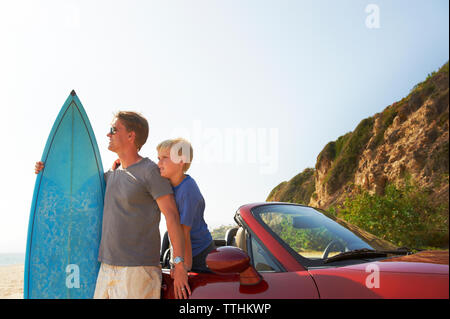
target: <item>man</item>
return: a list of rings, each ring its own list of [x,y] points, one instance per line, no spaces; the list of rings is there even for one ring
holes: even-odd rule
[[[188,284],[187,273],[184,263],[184,237],[171,186],[167,179],[161,177],[158,166],[152,161],[139,155],[139,151],[146,141],[148,136],[148,124],[146,119],[136,112],[118,112],[115,116],[110,132],[106,135],[110,138],[108,149],[116,153],[120,160],[121,168],[107,171],[105,175],[106,186],[103,217],[102,236],[99,252],[99,260],[102,264],[98,276],[94,298],[160,298],[162,276],[159,261],[160,236],[159,232],[160,212],[164,214],[167,225],[167,229],[173,245],[175,259],[174,280],[174,294],[177,299],[186,298],[191,292]],[[37,174],[43,167],[44,163],[38,161],[35,168]]]

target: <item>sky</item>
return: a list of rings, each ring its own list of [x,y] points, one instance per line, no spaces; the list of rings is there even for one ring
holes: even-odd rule
[[[3,116],[0,124],[2,171],[0,182],[0,253],[24,252],[35,180],[34,163],[40,159],[54,120],[72,89],[76,91],[89,117],[99,146],[104,168],[110,167],[117,155],[107,150],[107,135],[114,113],[120,110],[140,111],[148,120],[150,126],[149,139],[140,154],[157,162],[156,144],[166,139],[182,136],[193,142],[194,158],[188,173],[195,179],[206,201],[205,220],[211,230],[220,225],[233,224],[234,213],[243,204],[265,201],[271,189],[307,168],[315,166],[317,156],[327,143],[354,129],[361,120],[378,112],[409,94],[410,90],[449,60],[449,2],[445,0],[398,0],[394,1],[330,0],[303,1],[299,0],[174,0],[86,1],[0,0],[0,109]],[[162,218],[161,231],[166,229]]]

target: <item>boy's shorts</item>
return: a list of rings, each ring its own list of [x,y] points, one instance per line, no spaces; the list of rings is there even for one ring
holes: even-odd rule
[[[216,248],[214,241],[212,241],[209,246],[197,255],[193,256],[192,267],[192,271],[199,272],[211,272],[207,266],[206,263],[206,258],[209,253]]]
[[[162,274],[160,266],[142,266],[132,267],[114,266],[102,263],[98,274],[94,297],[94,299],[159,299],[161,294],[161,290]]]

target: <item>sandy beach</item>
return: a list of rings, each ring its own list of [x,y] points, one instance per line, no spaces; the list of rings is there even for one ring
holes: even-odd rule
[[[18,265],[0,266],[0,299],[23,299],[23,286],[24,268],[24,264],[16,264]]]

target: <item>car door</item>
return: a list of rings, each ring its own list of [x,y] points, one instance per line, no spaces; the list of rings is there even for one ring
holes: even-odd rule
[[[320,298],[313,280],[307,270],[299,271],[287,271],[283,268],[282,263],[275,258],[267,249],[262,242],[257,236],[246,229],[242,230],[245,242],[245,247],[238,247],[246,252],[250,258],[251,264],[258,272],[262,277],[262,281],[256,285],[244,285],[240,283],[240,275],[237,273],[225,274],[189,272],[189,283],[192,293],[190,298],[195,299],[308,299]],[[173,283],[168,270],[163,270],[163,281],[162,298],[173,298]]]

